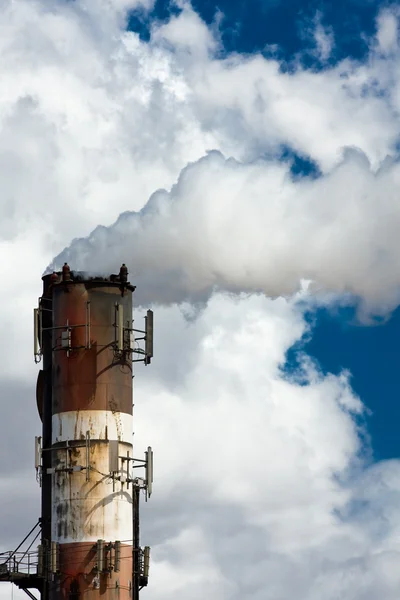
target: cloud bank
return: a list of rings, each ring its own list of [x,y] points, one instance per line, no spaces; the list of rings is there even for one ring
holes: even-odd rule
[[[189,323],[178,307],[158,309],[159,330],[155,342],[160,351],[151,379],[138,372],[136,394],[147,401],[136,405],[137,443],[152,438],[157,469],[155,493],[142,512],[145,519],[143,534],[153,540],[152,586],[145,593],[151,598],[202,598],[237,600],[241,598],[284,599],[296,596],[309,599],[341,597],[372,600],[379,589],[384,591],[386,598],[395,599],[400,581],[397,575],[399,516],[396,506],[399,496],[399,462],[367,467],[368,457],[358,425],[364,408],[351,389],[348,374],[324,376],[305,356],[300,371],[289,377],[282,370],[286,352],[308,329],[296,301],[270,300],[262,296],[238,297],[216,294],[196,320]],[[174,334],[168,339],[165,329]]]

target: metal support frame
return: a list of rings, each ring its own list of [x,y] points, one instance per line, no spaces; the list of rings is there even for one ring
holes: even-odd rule
[[[121,541],[109,542],[108,544],[104,539],[99,539],[94,544],[92,548],[95,551],[97,559],[97,565],[96,567],[97,573],[111,573],[111,571],[118,572],[120,571],[121,561]]]
[[[145,341],[145,349],[138,347],[130,347],[129,350],[132,354],[143,356],[143,358],[132,359],[132,362],[143,362],[146,366],[150,364],[153,357],[153,311],[149,309],[145,317],[145,330],[138,329],[134,328],[126,328],[126,332],[127,331],[131,333],[139,333],[143,336],[135,338],[135,342],[141,341]]]
[[[35,468],[38,476],[40,474],[42,465],[42,437],[40,436],[35,436]]]
[[[146,503],[149,497],[150,498],[152,493],[153,473],[153,451],[150,445],[145,453],[145,459],[139,459],[129,456],[129,451],[126,456],[118,455],[118,459],[120,459],[122,463],[121,469],[118,471],[110,471],[110,477],[113,481],[113,491],[115,491],[114,486],[115,481],[119,481],[127,484],[127,489],[132,482],[133,488],[144,489],[146,494]],[[130,477],[129,466],[131,462],[140,464],[132,464],[132,469],[145,468],[146,476],[145,474],[145,479],[136,477],[137,478]],[[126,475],[123,474],[125,460],[127,462]]]
[[[71,351],[84,348],[87,349],[91,349],[91,314],[90,301],[86,301],[86,322],[80,324],[72,325],[67,321],[65,325],[58,326],[44,327],[42,325],[42,312],[47,311],[52,312],[52,308],[44,308],[42,305],[44,299],[52,303],[51,299],[41,297],[39,298],[38,307],[34,309],[34,352],[35,362],[39,363],[43,353],[42,349],[43,343],[43,332],[58,330],[62,330],[69,333],[69,337],[66,338],[70,341],[70,335],[73,329],[84,327],[85,329],[85,346],[72,347],[70,343],[66,345],[57,346],[51,349],[57,351],[66,349],[68,357]]]
[[[52,299],[44,297],[40,297],[38,300],[38,308],[34,308],[34,359],[36,363],[39,363],[43,354],[43,331],[47,330],[43,326],[43,322],[47,315],[43,315],[43,313],[48,312],[52,313],[52,308],[45,308],[42,303],[46,302],[52,303]]]
[[[37,600],[36,596],[28,589],[27,588],[21,587],[20,589],[26,593],[31,599],[32,600]]]
[[[65,443],[65,445],[56,446],[52,446],[49,448],[43,448],[40,452],[53,452],[65,449],[66,453],[66,467],[56,468],[58,467],[53,467],[47,468],[46,473],[49,474],[53,474],[57,472],[69,472],[69,473],[81,471],[86,469],[86,481],[90,481],[90,444],[91,440],[90,435],[90,431],[86,431],[85,443],[74,443],[73,445],[69,444],[68,439]],[[69,453],[72,448],[81,448],[85,447],[86,464],[85,466],[79,465],[69,466]]]

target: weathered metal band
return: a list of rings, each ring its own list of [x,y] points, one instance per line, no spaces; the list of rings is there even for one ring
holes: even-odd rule
[[[133,419],[132,414],[122,413],[113,411],[87,410],[81,410],[79,411],[70,411],[54,414],[52,418],[52,443],[75,440],[84,440],[88,431],[90,439],[95,440],[117,440],[132,444],[133,426]]]
[[[105,572],[98,573],[98,559],[95,543],[84,543],[64,544],[60,546],[59,561],[59,569],[64,582],[58,597],[62,600],[78,597],[92,600],[96,600],[100,597],[104,600],[118,599],[123,600],[132,600],[132,546],[121,542],[119,564],[115,566],[115,553],[112,547],[105,552]],[[105,539],[106,546],[110,540]]]
[[[83,445],[78,447],[53,449],[52,454],[54,472],[52,476],[52,540],[61,543],[86,542],[94,542],[99,539],[112,540],[121,540],[132,539],[132,484],[126,484],[128,461],[120,461],[120,471],[112,480],[109,465],[109,443],[99,442],[90,444],[90,450]],[[132,456],[132,446],[121,442],[118,451],[120,456]],[[90,468],[87,470],[88,459]]]
[[[52,414],[76,410],[104,410],[132,414],[132,360],[129,352],[120,355],[116,348],[117,331],[116,326],[116,306],[120,307],[126,333],[123,338],[129,346],[129,330],[132,326],[132,292],[126,289],[122,296],[119,286],[112,285],[98,285],[94,282],[82,282],[69,285],[56,286],[53,291],[53,327]],[[68,348],[62,347],[61,336],[63,331],[69,331],[70,340]]]
[[[132,387],[128,385],[119,385],[116,381],[111,384],[97,380],[95,375],[93,383],[79,382],[72,384],[53,386],[53,414],[63,412],[71,411],[88,410],[113,411],[123,413],[132,414]],[[128,378],[132,378],[130,372]]]

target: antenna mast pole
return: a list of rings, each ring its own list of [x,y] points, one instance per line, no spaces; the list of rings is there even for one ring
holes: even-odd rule
[[[140,566],[140,537],[139,512],[140,489],[138,485],[133,485],[133,490],[132,499],[133,505],[132,509],[133,523],[133,600],[139,600],[140,582],[141,569]]]

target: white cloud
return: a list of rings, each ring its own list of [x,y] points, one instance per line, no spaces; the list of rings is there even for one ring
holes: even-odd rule
[[[180,3],[181,11],[178,16],[171,16],[169,20],[165,23],[154,26],[152,33],[152,41],[157,45],[162,45],[167,44],[172,52],[180,52],[189,53],[195,61],[206,60],[208,55],[217,50],[218,44],[212,32],[191,7],[189,3],[183,2]]]
[[[396,52],[398,49],[398,11],[392,8],[383,10],[379,13],[377,20],[377,34],[376,34],[379,50],[384,54],[388,54],[392,52]]]
[[[173,322],[173,341],[160,333],[156,340],[160,353],[151,373],[137,374],[136,393],[141,399],[135,410],[137,448],[152,443],[155,450],[155,485],[150,503],[143,508],[144,535],[153,548],[152,579],[148,598],[199,598],[198,584],[209,570],[207,594],[210,599],[287,598],[295,594],[308,599],[341,597],[372,600],[377,589],[384,589],[389,599],[395,599],[400,578],[392,570],[394,558],[399,556],[395,541],[398,524],[399,466],[397,461],[361,471],[360,452],[362,447],[352,415],[363,410],[359,399],[353,395],[346,376],[324,376],[307,363],[304,368],[303,385],[285,377],[280,369],[286,351],[307,327],[295,304],[281,299],[272,301],[262,296],[236,298],[214,295],[195,322],[187,322],[176,306],[156,312],[162,333],[166,323]],[[172,377],[169,368],[169,354],[185,369]],[[166,573],[174,575],[171,589],[165,587]],[[385,483],[376,488],[379,477]]]
[[[330,57],[335,43],[334,40],[334,36],[332,28],[324,26],[321,19],[322,15],[318,11],[314,21],[314,37],[316,45],[317,56],[319,57],[322,62],[326,62]]]

